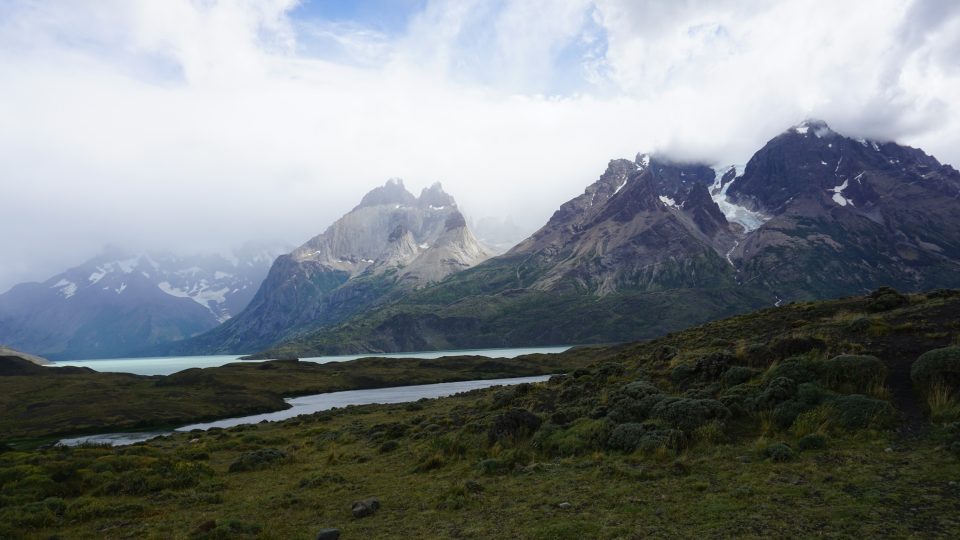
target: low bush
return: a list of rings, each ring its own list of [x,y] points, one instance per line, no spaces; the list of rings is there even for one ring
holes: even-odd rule
[[[393,451],[397,449],[400,445],[398,441],[394,440],[388,440],[383,443],[379,448],[379,453],[388,453]]]
[[[839,355],[823,362],[823,370],[822,380],[827,387],[834,391],[842,393],[871,393],[882,387],[887,375],[887,368],[881,360],[873,356],[861,355]]]
[[[492,445],[496,443],[515,443],[532,435],[542,424],[541,418],[525,409],[513,409],[497,416],[493,421],[488,432],[488,443]]]
[[[493,458],[488,458],[482,460],[477,463],[476,467],[482,474],[491,475],[500,474],[506,472],[508,468],[506,463],[499,459]]]
[[[584,418],[576,421],[567,427],[560,427],[553,424],[548,424],[542,427],[536,434],[533,440],[533,445],[548,455],[557,456],[569,456],[580,455],[590,452],[598,447],[603,437],[603,423],[598,420]]]
[[[827,439],[823,435],[817,434],[809,434],[799,439],[797,443],[798,448],[802,451],[825,449],[827,445]]]
[[[645,453],[652,453],[664,447],[674,449],[682,446],[683,434],[676,430],[662,428],[653,424],[626,423],[616,426],[612,431],[607,443],[609,448],[626,452],[641,451]]]
[[[768,446],[763,450],[763,457],[777,463],[787,462],[793,460],[795,456],[793,449],[787,444],[783,442],[779,442]]]
[[[769,381],[757,396],[754,402],[754,407],[759,410],[771,409],[775,407],[779,404],[792,398],[797,394],[797,385],[794,380],[786,377],[776,377]]]
[[[891,428],[896,424],[897,412],[889,402],[857,394],[834,397],[828,404],[830,426],[847,430],[860,429],[886,429]]]
[[[784,377],[792,380],[799,384],[818,380],[817,366],[814,362],[802,357],[792,357],[777,363],[771,366],[764,375],[765,380],[769,381],[780,377]]]
[[[916,385],[926,392],[936,384],[944,385],[952,391],[960,390],[960,347],[952,346],[926,352],[917,359],[911,367],[911,378]]]
[[[868,296],[867,305],[867,310],[871,312],[879,312],[891,310],[905,305],[909,302],[908,298],[890,287],[880,287]]]
[[[743,366],[732,366],[724,372],[720,379],[721,383],[726,387],[733,387],[745,383],[760,374],[760,370]]]
[[[651,417],[658,419],[673,427],[686,432],[692,432],[705,423],[715,420],[725,421],[730,415],[730,411],[719,401],[710,399],[696,399],[677,397],[668,397],[656,403],[651,410]]]
[[[230,465],[228,471],[232,473],[258,470],[273,467],[286,461],[290,458],[287,453],[280,450],[271,448],[242,453],[239,458]]]

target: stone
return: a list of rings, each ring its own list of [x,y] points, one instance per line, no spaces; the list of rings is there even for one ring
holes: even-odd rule
[[[564,510],[566,510],[572,508],[572,504],[568,502],[563,502],[558,504],[558,508]]]
[[[355,518],[361,518],[371,516],[380,508],[380,501],[376,498],[369,498],[361,501],[357,501],[352,504],[351,510]]]
[[[334,528],[324,528],[324,529],[319,530],[315,540],[337,540],[340,538],[341,530]]]

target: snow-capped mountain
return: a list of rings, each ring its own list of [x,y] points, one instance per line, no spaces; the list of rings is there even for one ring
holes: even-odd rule
[[[246,246],[229,255],[206,255],[180,256],[167,253],[132,254],[118,250],[112,250],[40,283],[21,283],[0,296],[0,342],[56,359],[102,357],[130,354],[152,345],[191,336],[214,327],[242,310],[251,300],[275,258],[285,248],[269,246]]]
[[[359,205],[339,219],[326,230],[290,253],[277,259],[255,297],[242,313],[206,334],[161,349],[163,354],[189,354],[223,352],[255,352],[296,334],[339,323],[346,317],[409,291],[418,289],[488,259],[492,254],[474,238],[454,199],[438,183],[422,191],[419,197],[409,193],[400,179],[394,179],[364,195]]]
[[[887,285],[906,291],[960,287],[960,173],[918,149],[896,144],[841,136],[822,121],[808,120],[773,138],[743,166],[712,168],[704,164],[684,164],[642,154],[633,160],[613,160],[599,179],[558,209],[545,226],[504,254],[381,308],[357,315],[339,326],[303,335],[264,354],[308,354],[497,347],[624,341],[650,337],[731,314],[785,302],[859,294]]]

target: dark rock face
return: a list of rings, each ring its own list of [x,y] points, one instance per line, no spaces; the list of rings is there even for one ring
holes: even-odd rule
[[[825,298],[865,292],[886,284],[906,291],[958,286],[960,276],[960,173],[919,150],[894,144],[852,139],[833,132],[824,122],[808,121],[773,139],[750,160],[743,175],[733,181],[726,194],[733,200],[767,214],[771,219],[745,238],[731,255],[745,281],[756,282],[786,300]]]
[[[659,290],[669,288],[712,285],[732,283],[732,273],[722,256],[733,243],[732,230],[716,203],[711,199],[707,187],[714,179],[713,171],[701,165],[676,165],[640,156],[637,162],[622,160],[611,161],[605,173],[580,196],[564,204],[543,228],[511,250],[506,256],[524,257],[538,279],[519,285],[544,290],[573,289],[603,295],[621,289]]]
[[[376,498],[370,498],[363,500],[354,502],[351,507],[351,510],[354,518],[362,518],[374,515],[380,509],[380,501]]]

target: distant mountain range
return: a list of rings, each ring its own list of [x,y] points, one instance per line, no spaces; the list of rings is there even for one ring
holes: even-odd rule
[[[234,258],[111,254],[99,257],[41,283],[23,284],[0,296],[0,343],[53,358],[262,352],[256,356],[306,356],[326,354],[616,342],[647,338],[726,316],[780,303],[852,295],[885,286],[911,291],[960,286],[960,173],[920,150],[893,143],[850,138],[837,133],[822,121],[808,120],[769,140],[744,166],[713,167],[642,154],[631,160],[617,159],[581,195],[563,204],[543,227],[499,256],[518,228],[507,221],[478,224],[498,246],[493,249],[478,241],[454,200],[438,183],[414,196],[396,179],[365,194],[359,205],[299,248],[275,258],[279,250],[238,255]]]
[[[286,250],[281,246],[251,246],[236,250],[231,256],[215,255],[179,256],[166,253],[134,254],[117,250],[112,250],[40,283],[19,284],[0,296],[0,343],[53,359],[101,358],[136,354],[149,346],[182,339],[210,330],[242,310],[254,296],[276,256]]]
[[[256,296],[243,312],[210,332],[182,342],[156,348],[154,352],[166,354],[205,354],[223,352],[253,352],[342,321],[354,315],[391,301],[486,260],[493,253],[473,236],[453,197],[443,191],[439,183],[423,190],[418,197],[410,193],[400,179],[394,179],[364,195],[359,205],[332,224],[328,229],[292,252],[277,259]]]
[[[544,227],[506,253],[434,284],[398,297],[336,323],[333,319],[317,331],[297,335],[260,356],[420,350],[624,341],[650,337],[728,315],[783,302],[856,294],[886,285],[909,291],[960,286],[960,173],[920,150],[892,143],[849,138],[835,132],[823,122],[810,119],[773,138],[742,167],[711,168],[702,164],[676,163],[648,155],[611,161],[603,175],[578,197],[562,205]]]

